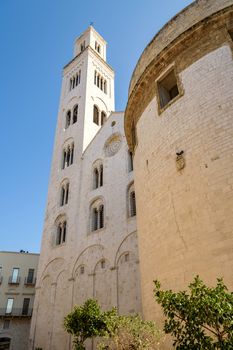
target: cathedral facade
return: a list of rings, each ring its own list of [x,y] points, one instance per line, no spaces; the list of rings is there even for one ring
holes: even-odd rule
[[[124,113],[114,112],[114,72],[106,62],[106,41],[90,26],[75,42],[74,59],[64,67],[62,83],[62,88],[48,196],[41,250],[34,308],[30,338],[30,349],[71,349],[72,341],[64,330],[63,323],[64,316],[77,304],[82,304],[87,298],[96,298],[104,310],[116,306],[121,314],[133,314],[141,312],[140,284],[136,223],[136,208],[133,173],[132,155],[129,151],[124,133]]]
[[[81,304],[88,298],[97,298],[104,310],[116,305],[121,314],[141,313],[145,319],[155,319],[160,326],[162,321],[161,309],[156,305],[153,295],[153,280],[159,279],[165,289],[184,290],[198,273],[207,285],[215,285],[217,277],[223,277],[229,289],[233,289],[232,269],[233,265],[233,124],[232,116],[233,104],[233,0],[197,0],[171,19],[156,35],[144,50],[133,73],[130,84],[128,101],[125,113],[114,112],[114,72],[106,62],[106,42],[91,26],[76,40],[73,60],[64,67],[62,87],[43,236],[30,338],[30,349],[57,350],[72,350],[72,340],[63,330],[63,318],[77,304]],[[171,349],[170,343],[164,345],[164,349]]]

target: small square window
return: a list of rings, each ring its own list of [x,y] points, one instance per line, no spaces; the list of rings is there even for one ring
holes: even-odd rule
[[[172,70],[163,78],[158,82],[158,90],[160,106],[162,108],[164,107],[172,100],[177,96],[179,95],[178,85],[177,84],[177,79],[174,70]]]

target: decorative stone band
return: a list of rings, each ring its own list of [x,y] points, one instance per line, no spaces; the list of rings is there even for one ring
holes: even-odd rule
[[[228,30],[233,28],[233,0],[198,0],[187,7],[168,22],[151,41],[142,54],[133,73],[129,90],[129,96],[125,114],[125,132],[130,150],[134,152],[134,146],[138,143],[134,139],[135,130],[138,120],[148,104],[157,95],[156,82],[159,76],[171,65],[173,66],[177,74],[178,74],[197,60],[225,44],[232,46],[232,40],[228,32]]]

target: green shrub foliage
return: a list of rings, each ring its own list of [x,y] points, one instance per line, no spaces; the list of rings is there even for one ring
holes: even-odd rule
[[[198,350],[226,349],[229,350],[233,349],[233,293],[228,292],[227,288],[224,284],[222,279],[218,279],[216,287],[212,288],[207,287],[199,277],[197,276],[189,286],[189,293],[182,291],[176,293],[170,290],[166,291],[161,290],[161,286],[159,281],[154,281],[155,285],[155,299],[162,307],[166,318],[164,327],[165,333],[171,334],[174,339],[173,345],[179,350],[193,349]]]

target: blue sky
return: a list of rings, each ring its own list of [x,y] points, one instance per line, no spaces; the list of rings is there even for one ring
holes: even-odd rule
[[[115,83],[116,110],[124,110],[126,104],[128,87],[131,74],[142,51],[156,33],[169,19],[186,6],[192,2],[187,0],[120,0],[116,1],[98,0],[0,0],[0,64],[1,68],[0,87],[0,102],[1,134],[0,143],[2,158],[0,169],[1,191],[0,211],[1,215],[0,236],[0,250],[18,251],[22,249],[32,252],[39,252],[43,223],[50,169],[60,92],[62,67],[72,59],[74,39],[86,29],[92,21],[95,28],[108,42],[107,61],[114,68],[116,76]]]

